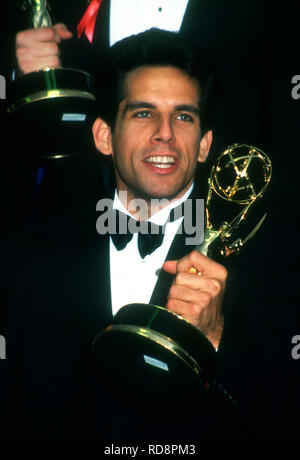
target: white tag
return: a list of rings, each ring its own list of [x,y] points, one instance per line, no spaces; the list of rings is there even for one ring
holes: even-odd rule
[[[156,367],[164,370],[169,371],[168,366],[167,364],[161,361],[154,358],[152,358],[146,355],[143,355],[146,363]]]
[[[86,114],[74,113],[64,113],[62,116],[62,121],[81,121],[79,122],[85,121],[86,117]]]

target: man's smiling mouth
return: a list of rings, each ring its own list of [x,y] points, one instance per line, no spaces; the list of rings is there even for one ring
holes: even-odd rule
[[[145,163],[146,162],[150,164],[154,167],[158,168],[165,169],[172,167],[176,163],[176,159],[174,157],[170,156],[162,156],[158,155],[156,156],[152,156],[145,159]]]

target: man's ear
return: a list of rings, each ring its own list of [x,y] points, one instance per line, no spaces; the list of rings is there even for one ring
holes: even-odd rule
[[[93,132],[94,140],[95,145],[98,151],[105,155],[110,155],[113,153],[112,144],[112,138],[111,129],[109,125],[103,120],[99,117],[94,121],[93,128],[92,127]]]
[[[200,142],[200,146],[199,150],[198,159],[199,162],[205,162],[207,157],[208,156],[212,141],[213,137],[212,130],[208,130],[202,138]]]

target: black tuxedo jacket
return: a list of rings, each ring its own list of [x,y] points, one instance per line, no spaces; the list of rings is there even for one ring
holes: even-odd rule
[[[91,351],[91,342],[96,335],[112,322],[109,267],[109,237],[96,234],[95,225],[97,216],[94,212],[94,218],[86,219],[85,230],[70,226],[68,234],[61,232],[61,242],[56,238],[50,240],[48,234],[31,237],[19,232],[1,239],[0,335],[6,337],[7,359],[0,361],[1,437],[5,439],[44,439],[165,440],[238,439],[267,438],[274,435],[274,427],[280,417],[283,401],[273,380],[278,381],[277,368],[272,369],[272,352],[265,345],[270,339],[266,325],[275,302],[267,303],[269,282],[264,270],[260,271],[257,262],[258,255],[266,257],[266,235],[262,232],[251,249],[238,259],[226,262],[229,275],[223,306],[225,325],[214,371],[215,377],[239,403],[230,407],[214,393],[209,408],[204,408],[200,416],[181,418],[169,418],[137,408],[133,402],[118,394],[100,374],[94,363]],[[173,277],[162,272],[153,293],[151,303],[164,306]],[[193,248],[184,245],[185,234],[176,236],[166,259],[178,259]],[[194,198],[205,196],[202,189],[199,196],[195,187]]]
[[[98,236],[95,230],[95,220],[86,221],[87,232],[73,232],[63,245],[51,244],[49,240],[37,243],[36,237],[30,240],[17,234],[11,236],[2,251],[1,276],[1,334],[7,338],[7,359],[1,362],[1,437],[12,439],[134,439],[138,440],[165,439],[185,440],[198,439],[236,439],[249,435],[245,417],[239,407],[228,408],[213,402],[209,410],[204,408],[201,416],[178,419],[171,419],[138,409],[132,401],[128,401],[112,390],[99,373],[94,364],[91,351],[91,342],[97,334],[112,322],[109,267],[109,236]],[[173,277],[163,272],[159,279],[150,302],[164,306]],[[185,234],[176,236],[166,259],[178,259],[193,248],[184,244]],[[232,336],[222,353],[231,353],[234,341]],[[225,316],[235,316],[231,307]],[[225,335],[227,342],[231,332],[231,325]],[[231,288],[230,306],[233,302],[233,292]],[[222,377],[222,369],[215,371]]]

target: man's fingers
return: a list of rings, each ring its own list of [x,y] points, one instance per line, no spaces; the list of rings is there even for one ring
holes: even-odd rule
[[[196,268],[196,272],[199,272],[203,275],[219,280],[223,283],[227,277],[227,270],[221,265],[217,263],[208,257],[203,255],[196,251],[193,251],[178,261],[168,261],[163,264],[163,269],[167,272],[174,275],[178,273],[188,273],[191,267]]]
[[[168,300],[182,301],[197,305],[197,311],[200,312],[202,308],[206,306],[210,303],[213,298],[213,294],[210,292],[193,290],[185,286],[172,285],[169,292]]]
[[[21,71],[25,74],[43,69],[47,67],[53,68],[57,68],[60,66],[59,49],[56,43],[52,42],[44,42],[42,47],[36,43],[32,43],[30,49],[23,47],[18,48],[16,51],[16,55],[19,67]]]
[[[185,319],[192,323],[194,326],[199,327],[199,318],[203,309],[198,306],[200,305],[196,303],[186,302],[183,300],[174,299],[170,299],[167,303],[166,307],[168,310],[181,316]]]
[[[221,281],[225,281],[227,277],[227,271],[224,266],[217,263],[208,257],[196,251],[192,251],[192,252],[178,261],[177,266],[177,272],[189,272],[191,267],[195,268],[197,272],[199,272],[204,275],[221,280]]]
[[[34,43],[52,42],[60,43],[61,39],[57,31],[52,27],[41,27],[43,28],[30,29],[19,32],[16,36],[16,47],[30,47]]]
[[[174,299],[169,299],[167,303],[166,308],[170,311],[179,315],[188,320],[189,320],[190,316],[191,316],[190,311],[190,305],[186,302],[182,300]]]
[[[168,261],[163,266],[164,270],[176,276],[170,289],[166,307],[171,311],[183,317],[201,330],[212,343],[214,347],[218,347],[223,329],[223,317],[221,311],[221,304],[227,276],[227,270],[221,265],[215,262],[208,257],[201,254],[194,250],[190,254],[177,261]],[[195,270],[195,275],[188,271],[193,267]]]
[[[48,42],[43,42],[42,47],[40,43],[36,42],[32,42],[30,46],[30,57],[29,54],[29,49],[26,47],[21,47],[17,49],[16,53],[19,59],[25,59],[44,56],[58,56],[60,53],[58,45],[55,42],[52,41]]]
[[[29,29],[19,32],[16,36],[16,47],[28,47],[32,45],[32,43],[38,43],[40,44],[46,42],[54,42],[58,44],[63,39],[67,39],[72,37],[73,35],[64,24],[59,23],[51,27],[42,27],[34,29]]]
[[[195,268],[197,272],[200,272],[204,274],[209,270],[211,265],[216,264],[212,260],[196,251],[192,251],[191,253],[179,260],[177,266],[177,270],[183,272],[188,272],[191,267]]]
[[[207,277],[202,275],[198,276],[199,275],[194,275],[187,273],[179,272],[176,277],[173,284],[180,286],[185,286],[191,289],[198,290],[205,292],[211,293],[213,296],[217,296],[221,291],[223,287],[223,284],[221,280],[214,278]]]
[[[48,68],[52,68],[55,69],[60,67],[60,60],[58,56],[46,56],[38,58],[37,58],[35,62],[27,62],[21,63],[19,64],[22,71],[26,74],[32,72],[34,72]]]
[[[67,28],[65,24],[59,23],[51,27],[44,27],[22,31],[16,35],[16,55],[19,68],[23,74],[25,74],[43,69],[47,67],[54,68],[60,67],[60,51],[58,46],[62,39],[67,39],[72,37],[72,33]]]

